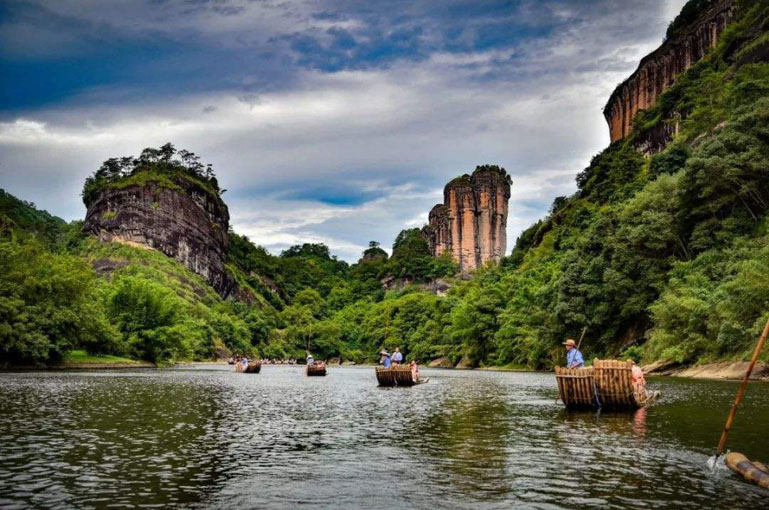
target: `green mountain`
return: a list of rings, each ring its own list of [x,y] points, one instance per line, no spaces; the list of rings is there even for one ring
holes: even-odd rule
[[[181,153],[190,161],[175,162],[173,145],[145,150],[140,157],[109,160],[85,184],[84,197],[90,212],[85,232],[80,221],[69,224],[5,193],[0,193],[0,363],[53,362],[75,349],[162,362],[244,353],[273,358],[303,357],[308,348],[318,357],[372,362],[381,348],[401,347],[407,358],[424,362],[442,357],[465,366],[524,366],[544,369],[562,361],[561,341],[587,328],[584,349],[588,357],[627,356],[646,361],[664,360],[682,364],[744,358],[769,315],[769,40],[769,1],[691,0],[671,26],[664,48],[691,48],[680,41],[713,33],[701,30],[701,13],[717,13],[722,32],[711,49],[630,120],[623,117],[628,101],[642,90],[622,86],[611,96],[620,107],[608,112],[614,141],[576,177],[578,191],[573,196],[556,198],[548,215],[520,235],[513,250],[499,265],[482,268],[469,280],[451,277],[458,269],[449,256],[434,258],[418,229],[403,230],[395,241],[391,258],[374,241],[354,266],[338,260],[321,244],[292,246],[277,257],[227,229],[227,214],[213,173],[190,153]],[[178,191],[205,202],[205,194],[222,210],[207,225],[216,246],[199,245],[198,250],[216,263],[221,287],[215,291],[208,265],[169,251],[175,247],[124,237],[127,218],[158,216]],[[385,290],[382,280],[406,285],[399,290]],[[143,201],[141,209],[113,205]]]

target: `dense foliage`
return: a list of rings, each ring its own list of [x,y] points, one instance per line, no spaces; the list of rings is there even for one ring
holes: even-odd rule
[[[239,284],[239,299],[222,301],[202,279],[160,253],[83,238],[77,224],[68,225],[2,192],[0,201],[0,359],[15,362],[57,360],[73,348],[158,361],[211,358],[215,353],[235,352],[274,358],[302,358],[309,349],[317,357],[372,362],[380,348],[401,347],[407,358],[426,361],[440,357],[465,364],[546,367],[562,361],[561,341],[587,327],[584,349],[588,357],[627,355],[639,360],[663,360],[684,363],[744,357],[769,314],[769,64],[756,57],[769,54],[769,41],[761,24],[769,12],[769,0],[739,2],[738,21],[728,27],[712,54],[681,75],[653,108],[637,113],[631,135],[601,151],[577,177],[577,193],[555,199],[548,215],[519,236],[511,253],[499,266],[480,269],[471,279],[456,278],[457,267],[448,255],[433,258],[418,228],[403,230],[394,241],[391,256],[373,241],[354,265],[336,259],[323,244],[295,245],[277,256],[231,232],[227,266]],[[105,187],[152,181],[171,186],[176,178],[191,179],[218,194],[215,176],[190,153],[178,153],[170,146],[145,150],[139,158],[108,160],[86,183],[82,196],[87,204]],[[646,136],[661,129],[674,134],[663,152],[646,158],[639,150]],[[671,34],[685,27],[708,2],[691,0],[671,26]],[[435,292],[438,279],[446,279],[452,287],[444,296]]]

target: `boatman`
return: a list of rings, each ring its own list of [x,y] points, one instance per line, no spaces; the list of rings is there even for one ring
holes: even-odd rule
[[[576,347],[575,341],[572,339],[568,339],[562,344],[566,347],[567,355],[566,368],[584,368],[584,362],[583,357],[581,353]]]
[[[385,350],[380,351],[381,358],[381,362],[384,368],[390,368],[391,364],[390,354]]]

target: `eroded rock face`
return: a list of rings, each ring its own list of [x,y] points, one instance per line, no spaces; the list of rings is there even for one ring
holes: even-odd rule
[[[222,201],[191,182],[179,178],[176,183],[183,189],[171,189],[152,183],[142,186],[130,186],[123,189],[106,189],[88,208],[83,229],[106,241],[116,241],[152,248],[178,260],[191,270],[205,278],[222,297],[227,297],[233,291],[234,281],[225,266],[228,243],[229,214],[226,205]]]
[[[448,250],[463,271],[475,269],[490,261],[498,262],[506,252],[506,229],[510,191],[510,179],[503,170],[479,167],[471,176],[467,175],[452,180],[444,189],[444,203],[436,205],[430,212],[428,225],[423,230],[433,255],[437,257]]]
[[[631,132],[633,116],[640,110],[646,109],[654,105],[661,94],[673,85],[677,76],[688,69],[705,56],[709,50],[713,49],[724,29],[734,18],[734,0],[722,0],[700,14],[698,18],[679,34],[663,43],[659,48],[644,58],[635,72],[615,89],[604,109],[604,115],[608,123],[612,142],[622,139]],[[674,126],[666,128],[668,132],[652,134],[661,140],[650,140],[653,146],[642,148],[647,152],[657,152],[664,147],[664,140],[669,138],[677,130]]]
[[[429,224],[431,228],[428,231],[428,242],[435,256],[439,256],[446,251],[451,251],[451,228],[448,208],[443,204],[438,204],[433,207],[429,214]]]

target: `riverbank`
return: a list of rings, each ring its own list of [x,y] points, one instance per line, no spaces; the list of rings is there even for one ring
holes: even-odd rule
[[[122,357],[109,355],[92,355],[83,350],[76,350],[68,353],[60,363],[55,363],[35,365],[22,365],[2,367],[2,370],[16,371],[19,370],[64,370],[97,369],[101,370],[106,369],[116,369],[155,368],[158,366],[149,362]]]
[[[645,373],[651,375],[677,377],[696,379],[714,379],[741,380],[744,376],[749,364],[746,360],[738,362],[721,362],[682,367],[670,362],[656,362],[642,367]],[[750,378],[752,380],[769,381],[769,363],[758,361],[755,366]]]
[[[135,368],[156,368],[155,364],[146,361],[136,360],[119,356],[105,355],[92,355],[82,350],[75,350],[67,354],[61,364],[47,366],[47,368],[55,369],[70,369],[74,370],[81,369],[102,369]]]
[[[737,362],[731,361],[719,362],[690,366],[681,366],[673,362],[658,361],[641,367],[645,374],[663,377],[676,377],[692,379],[731,380],[742,380],[750,362],[742,361]],[[541,370],[535,370],[522,366],[493,366],[473,368],[458,365],[454,366],[445,363],[446,358],[440,358],[428,364],[429,368],[436,368],[460,370],[476,370],[498,372],[541,372]],[[769,381],[769,363],[758,360],[749,379],[756,381]]]

